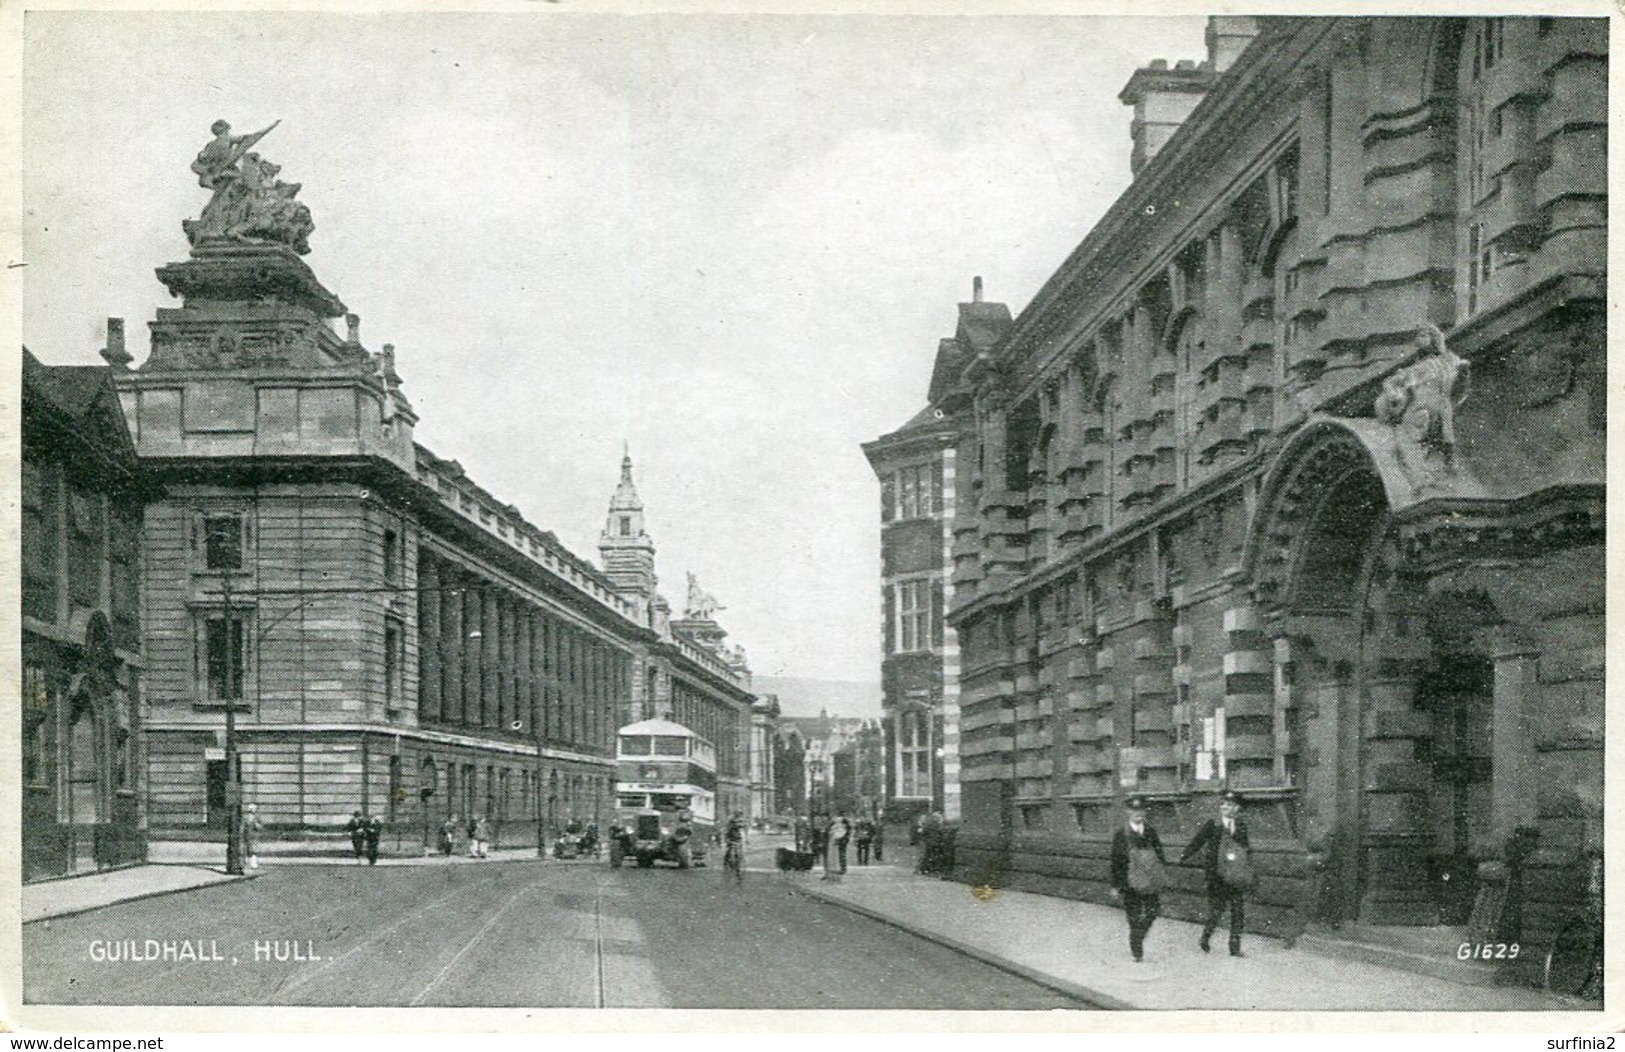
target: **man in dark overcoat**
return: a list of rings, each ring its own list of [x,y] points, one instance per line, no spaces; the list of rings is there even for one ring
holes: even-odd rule
[[[362,811],[357,809],[345,827],[349,835],[354,857],[357,863],[361,864],[364,858],[367,823]]]
[[[1229,791],[1220,797],[1219,817],[1205,822],[1183,852],[1181,863],[1200,857],[1206,878],[1208,914],[1199,942],[1202,952],[1209,952],[1211,937],[1228,910],[1229,916],[1229,952],[1231,956],[1242,957],[1241,936],[1244,924],[1244,897],[1252,882],[1249,834],[1246,825],[1241,819],[1241,801],[1237,794]]]
[[[368,865],[377,865],[380,844],[384,829],[383,819],[377,815],[373,815],[367,821],[364,840]]]
[[[1148,822],[1145,801],[1135,796],[1125,802],[1126,820],[1114,835],[1111,854],[1110,875],[1113,897],[1122,900],[1129,927],[1129,944],[1133,959],[1137,962],[1144,960],[1144,940],[1155,918],[1160,912],[1160,890],[1162,882],[1162,867],[1167,864],[1160,838]]]

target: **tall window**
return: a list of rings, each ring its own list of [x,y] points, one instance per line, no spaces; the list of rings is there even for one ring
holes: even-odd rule
[[[399,706],[402,697],[401,676],[403,664],[403,643],[404,633],[401,623],[392,618],[386,618],[384,636],[384,689],[387,708],[395,708]]]
[[[1482,19],[1472,33],[1470,45],[1473,49],[1472,62],[1472,76],[1475,80],[1483,74],[1489,72],[1504,55],[1504,19],[1496,17]]]
[[[912,465],[899,469],[894,490],[896,497],[896,519],[928,517],[937,512],[938,465],[933,462],[924,464]]]
[[[914,710],[900,713],[897,717],[897,795],[902,798],[922,798],[931,796],[930,752],[931,753],[929,717],[924,711]]]
[[[1273,216],[1275,227],[1281,228],[1298,218],[1299,162],[1298,149],[1294,146],[1278,159],[1272,171],[1271,182]]]
[[[244,518],[238,513],[204,515],[202,526],[205,569],[211,570],[240,570],[243,566],[244,540]]]
[[[389,777],[388,820],[393,821],[397,819],[397,808],[405,801],[405,791],[402,781],[402,758],[397,755],[389,757]]]
[[[244,680],[246,669],[246,625],[243,617],[234,612],[229,615],[222,611],[209,614],[203,621],[204,683],[205,700],[221,701],[241,699],[244,695]]]
[[[624,515],[619,517],[619,535],[624,537],[631,535],[631,520],[629,516]]]
[[[22,466],[22,601],[24,613],[41,619],[54,620],[58,593],[57,550],[56,472],[53,465],[25,460]]]
[[[97,495],[69,487],[67,503],[69,528],[68,537],[68,579],[70,595],[77,604],[89,607],[99,606],[102,570],[103,509],[101,500]]]
[[[931,644],[931,595],[929,580],[906,581],[897,585],[897,652],[908,652],[928,649]]]
[[[399,578],[400,545],[399,536],[395,530],[385,529],[383,533],[383,576],[386,584],[392,585],[398,582]]]
[[[49,675],[45,669],[34,666],[25,666],[23,672],[22,696],[23,722],[22,783],[26,786],[44,786],[49,784],[50,774],[52,695]]]
[[[139,610],[140,606],[139,557],[141,534],[141,519],[138,511],[133,514],[116,512],[109,517],[110,585],[110,609],[114,644],[133,650],[140,647]]]

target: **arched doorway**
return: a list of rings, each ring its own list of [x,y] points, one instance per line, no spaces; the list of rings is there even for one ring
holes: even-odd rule
[[[101,749],[98,742],[101,732],[93,701],[88,694],[81,692],[72,696],[68,742],[67,817],[72,839],[72,870],[79,872],[96,869],[95,840],[97,826],[106,820],[104,796],[105,785]]]
[[[1476,860],[1491,855],[1489,813],[1493,775],[1493,676],[1485,635],[1499,618],[1492,606],[1455,596],[1430,594],[1430,581],[1405,544],[1406,528],[1416,516],[1410,490],[1381,470],[1382,446],[1362,431],[1362,422],[1322,420],[1307,425],[1282,453],[1262,492],[1246,562],[1251,584],[1275,647],[1278,689],[1289,697],[1298,823],[1306,839],[1330,856],[1317,912],[1330,918],[1378,924],[1423,925],[1464,922],[1472,906]]]

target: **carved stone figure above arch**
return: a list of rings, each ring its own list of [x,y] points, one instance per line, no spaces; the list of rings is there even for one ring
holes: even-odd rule
[[[1317,539],[1351,541],[1359,526],[1352,519],[1367,512],[1404,518],[1427,501],[1482,501],[1488,496],[1478,481],[1457,464],[1442,464],[1424,475],[1413,469],[1425,453],[1420,442],[1396,425],[1381,420],[1312,417],[1283,447],[1265,480],[1244,553],[1243,571],[1259,600],[1271,606],[1290,606],[1300,590],[1315,588],[1298,576],[1313,557],[1319,570],[1330,572],[1327,552],[1310,553]]]

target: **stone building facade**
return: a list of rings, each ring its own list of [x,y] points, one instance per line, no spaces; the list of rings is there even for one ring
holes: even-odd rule
[[[1179,850],[1222,788],[1242,793],[1262,872],[1248,918],[1261,930],[1292,933],[1314,918],[1377,924],[1459,924],[1511,868],[1528,950],[1582,903],[1586,855],[1602,850],[1606,23],[1560,18],[1323,19],[1222,17],[1210,22],[1208,61],[1142,68],[1122,95],[1135,109],[1135,180],[990,351],[961,362],[952,347],[939,356],[932,408],[957,424],[951,626],[959,633],[964,820],[957,855],[962,876],[1105,900],[1108,844],[1125,794],[1145,795],[1165,841]],[[1200,908],[1200,875],[1180,871],[1167,908],[1189,916]]]
[[[886,811],[891,820],[909,822],[923,813],[938,812],[952,820],[960,817],[959,643],[944,614],[955,599],[951,572],[960,469],[956,451],[962,423],[949,395],[967,361],[996,347],[1012,324],[1006,305],[982,302],[981,278],[975,279],[972,302],[960,304],[956,334],[941,341],[925,408],[897,430],[862,446],[881,486],[881,610],[883,739]]]
[[[146,506],[141,561],[145,589],[145,802],[152,825],[186,834],[227,823],[225,712],[236,712],[241,797],[271,830],[337,828],[357,809],[385,817],[397,847],[427,844],[446,815],[491,817],[499,842],[525,844],[572,819],[604,822],[612,812],[615,731],[650,706],[713,740],[719,754],[719,804],[748,804],[749,674],[742,655],[675,631],[653,587],[652,557],[608,545],[602,572],[470,479],[460,465],[414,441],[415,413],[403,390],[392,346],[373,353],[362,345],[358,322],[287,244],[198,234],[190,257],[157,273],[182,306],[158,310],[149,357],[134,369],[127,353],[108,356],[141,463],[167,491]],[[239,207],[221,196],[235,182],[222,174],[211,207]],[[612,506],[610,531],[620,537],[621,516],[642,513]],[[627,459],[621,483],[635,503]]]
[[[141,507],[159,492],[140,465],[107,367],[45,366],[24,349],[21,379],[21,778],[22,879],[28,881],[145,861],[146,855],[142,789]],[[114,348],[122,344],[122,328],[114,327]]]
[[[683,617],[672,618],[670,602],[659,593],[655,564],[656,547],[646,528],[644,508],[633,481],[630,453],[623,455],[620,480],[612,497],[600,541],[600,556],[608,580],[621,598],[632,604],[636,617],[648,630],[648,642],[638,650],[636,666],[621,709],[622,725],[650,718],[677,722],[712,742],[717,758],[716,814],[754,813],[751,785],[752,711],[757,699],[751,691],[751,674],[742,648],[726,644],[727,632],[715,619],[716,601],[699,589],[691,573]]]
[[[777,748],[776,722],[782,713],[778,696],[771,694],[758,695],[751,712],[751,741],[749,750],[751,806],[747,813],[755,820],[769,820],[777,817],[776,795],[777,779],[775,767]]]

